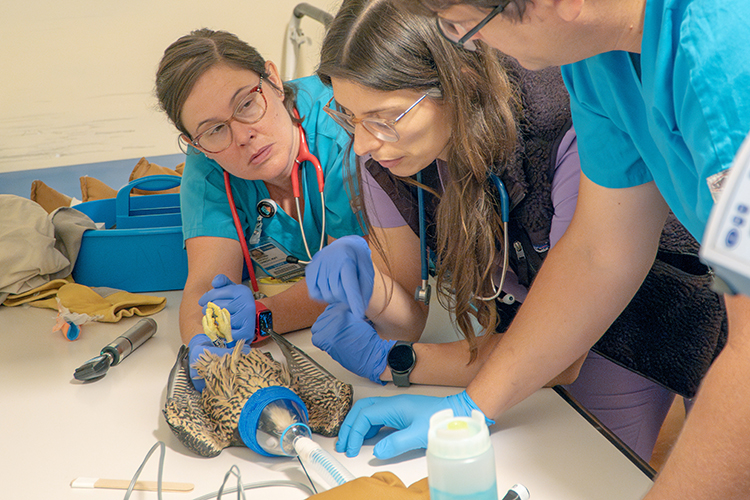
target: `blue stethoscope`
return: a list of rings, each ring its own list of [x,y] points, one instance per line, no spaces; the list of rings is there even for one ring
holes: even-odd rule
[[[492,278],[493,295],[488,297],[476,297],[483,301],[493,301],[500,297],[504,285],[509,263],[509,240],[508,229],[510,206],[508,193],[502,180],[493,172],[488,175],[500,197],[501,219],[503,226],[504,243],[503,248],[503,265],[500,284],[496,287]],[[419,229],[421,264],[421,285],[415,290],[415,300],[429,305],[431,293],[431,287],[429,283],[428,255],[426,244],[425,210],[424,208],[423,189],[419,186],[418,191]],[[515,300],[510,294],[501,300],[507,303],[511,303]],[[422,185],[421,171],[416,174],[417,182]]]
[[[325,239],[326,219],[324,193],[324,173],[320,162],[317,157],[310,152],[305,133],[301,123],[297,123],[300,140],[299,150],[292,169],[291,176],[292,189],[299,223],[300,232],[308,258],[312,258],[303,228],[303,220],[300,208],[300,165],[306,161],[311,163],[316,171],[317,182],[320,199],[322,218],[321,238],[319,250],[324,246]],[[259,290],[247,244],[232,193],[229,173],[225,169],[224,174],[224,182],[228,201],[242,250],[243,255],[248,271],[253,290],[257,296]],[[259,202],[257,206],[259,217],[270,218],[276,213],[276,203],[269,199],[264,199]],[[301,119],[295,107],[294,112],[295,119]],[[309,263],[309,261],[300,261],[294,258],[294,261],[303,264]]]

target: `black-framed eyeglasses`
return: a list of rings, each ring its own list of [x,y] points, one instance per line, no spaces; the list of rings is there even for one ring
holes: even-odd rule
[[[239,102],[233,114],[228,120],[211,125],[208,129],[200,133],[193,139],[188,138],[184,134],[180,136],[181,141],[193,146],[210,153],[219,153],[230,147],[233,141],[233,134],[231,126],[231,122],[235,120],[247,124],[254,124],[262,119],[267,109],[267,101],[262,89],[262,76],[259,84],[240,96]]]
[[[458,46],[470,51],[474,51],[478,48],[471,38],[496,16],[501,13],[510,2],[510,0],[507,0],[496,7],[481,21],[471,29],[467,31],[460,23],[455,23],[437,16],[436,20],[439,32],[449,41]]]
[[[400,136],[395,128],[395,124],[400,120],[431,93],[427,92],[418,99],[395,119],[389,120],[374,118],[365,118],[359,119],[341,111],[331,108],[334,98],[333,96],[323,108],[328,115],[348,132],[354,134],[356,125],[361,123],[363,127],[380,140],[387,142],[395,142],[399,140]]]

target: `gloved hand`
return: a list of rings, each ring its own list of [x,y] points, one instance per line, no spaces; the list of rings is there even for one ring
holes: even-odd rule
[[[305,274],[309,293],[312,298],[331,304],[341,302],[346,303],[356,318],[364,318],[373,291],[374,277],[374,269],[368,244],[362,237],[351,235],[336,240],[315,254],[311,262],[306,267]]]
[[[254,340],[256,332],[255,324],[256,318],[255,298],[251,289],[245,285],[233,283],[228,277],[222,274],[217,274],[212,281],[213,289],[205,293],[198,301],[205,315],[207,302],[212,302],[220,308],[227,309],[231,316],[231,322],[233,342],[226,344],[231,347],[240,339],[245,339],[248,344]]]
[[[313,345],[325,351],[335,360],[350,371],[377,383],[385,385],[379,378],[386,366],[388,353],[396,341],[382,339],[367,320],[355,317],[349,308],[345,303],[336,303],[328,306],[311,327]]]
[[[374,436],[382,426],[388,426],[398,430],[376,444],[373,451],[377,459],[388,459],[414,449],[427,448],[427,443],[430,417],[438,411],[449,408],[453,410],[454,416],[469,416],[472,410],[480,410],[464,390],[463,392],[443,398],[439,397],[406,394],[388,397],[376,397],[361,399],[355,403],[341,426],[335,451],[344,452],[350,457],[356,456],[359,452],[364,440]],[[485,417],[488,426],[495,422]]]
[[[210,338],[204,334],[197,334],[188,342],[189,352],[189,358],[190,374],[193,384],[198,391],[202,392],[205,387],[205,383],[204,379],[199,377],[197,371],[194,366],[201,354],[207,351],[220,357],[233,351],[233,348],[223,348],[214,346]],[[249,354],[251,347],[247,343],[242,347],[242,352]]]

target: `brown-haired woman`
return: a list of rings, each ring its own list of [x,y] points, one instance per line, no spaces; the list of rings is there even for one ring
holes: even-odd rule
[[[322,109],[332,94],[315,76],[283,83],[273,62],[267,61],[252,47],[229,32],[200,29],[178,39],[166,49],[156,75],[156,91],[159,103],[178,130],[187,154],[180,195],[185,244],[188,256],[189,272],[180,310],[180,330],[183,341],[189,345],[191,361],[206,349],[222,353],[202,331],[203,308],[210,300],[231,313],[233,341],[242,338],[249,342],[255,338],[257,305],[251,289],[241,284],[243,264],[253,259],[257,268],[285,280],[302,271],[302,266],[284,262],[287,255],[306,261],[333,238],[363,233],[345,191],[342,168],[348,154],[348,137]],[[276,295],[259,299],[259,303],[273,312],[275,331],[285,332],[310,326],[323,307],[309,298],[304,283],[299,283]],[[300,154],[306,149],[320,162],[320,172]],[[259,219],[259,207],[272,216]],[[293,182],[299,179],[298,195]],[[199,388],[203,380],[193,378]],[[241,248],[247,239],[247,253]]]

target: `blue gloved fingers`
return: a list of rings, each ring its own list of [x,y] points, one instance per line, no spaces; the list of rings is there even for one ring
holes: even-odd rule
[[[239,283],[234,285],[218,288],[214,288],[204,293],[200,298],[198,304],[205,308],[207,302],[213,302],[218,305],[222,303],[222,307],[228,307],[241,308],[247,304],[254,303],[254,298],[252,290],[246,286]]]
[[[229,312],[233,339],[253,340],[255,336],[256,306],[252,289],[242,284],[236,284],[223,274],[219,274],[211,281],[214,288],[208,291],[201,296],[198,303],[203,309],[204,315],[209,301],[215,304],[220,308],[225,309]]]
[[[360,318],[364,318],[372,293],[374,279],[366,272],[361,272],[362,263],[361,259],[356,264],[351,261],[347,261],[343,267],[339,277],[340,286],[344,293],[348,305],[355,317]],[[373,263],[369,260],[370,268]]]
[[[191,367],[191,377],[193,385],[198,392],[202,393],[206,386],[204,379],[200,377],[198,377],[197,373],[194,368]]]
[[[199,346],[204,346],[208,347],[213,346],[213,344],[209,337],[205,334],[197,334],[190,339],[188,346],[191,351]]]
[[[448,396],[446,399],[450,408],[453,410],[454,416],[470,416],[473,409],[476,410],[483,414],[485,418],[486,425],[489,426],[493,425],[495,421],[486,416],[478,406],[471,398],[465,390],[455,395]]]
[[[306,268],[307,285],[310,296],[314,299],[329,303],[345,302],[357,317],[361,319],[365,315],[372,293],[374,281],[374,269],[370,249],[365,240],[359,236],[346,236],[335,241],[316,254]]]
[[[212,298],[221,299],[231,299],[237,296],[239,294],[235,290],[240,290],[247,289],[248,294],[252,295],[251,289],[240,283],[235,283],[224,274],[217,274],[211,282],[212,290],[207,291],[204,296],[208,295]],[[235,288],[240,286],[243,288]],[[204,300],[204,302],[208,302],[208,300]],[[199,301],[204,299],[202,297]],[[244,292],[243,295],[247,295]]]
[[[348,439],[346,445],[346,455],[349,457],[357,456],[365,439],[369,436],[373,436],[373,429],[377,428],[379,430],[385,426],[392,427],[396,424],[388,423],[391,408],[383,408],[391,403],[386,398],[382,398],[381,400],[361,411],[357,419],[353,422],[348,435]]]
[[[363,238],[357,236],[347,237],[347,243],[352,251],[352,259],[356,264],[356,268],[353,273],[342,274],[341,278],[343,287],[346,292],[349,304],[353,314],[360,319],[364,317],[371,298],[374,284],[374,267],[369,246]]]
[[[198,299],[198,303],[201,308],[202,308],[203,312],[204,315],[205,313],[207,304],[211,301],[209,297],[207,297],[207,292],[206,292]]]
[[[349,457],[355,457],[359,452],[364,440],[374,435],[373,428],[379,429],[385,426],[397,429],[403,429],[409,426],[413,410],[421,405],[422,398],[439,399],[422,396],[407,396],[405,399],[402,395],[389,397],[367,398],[357,402],[362,403],[349,425],[345,434],[345,441],[341,446]],[[406,415],[402,412],[404,402],[407,408]],[[340,430],[338,441],[342,441],[342,434]],[[427,429],[424,429],[424,438],[426,441]],[[397,454],[407,451],[413,448],[407,448]],[[429,412],[427,419],[431,416],[433,412]],[[349,418],[348,414],[345,424]]]
[[[338,439],[335,446],[336,451],[341,453],[346,452],[347,456],[352,457],[357,455],[365,438],[374,436],[382,426],[372,426],[363,432],[352,434],[353,426],[360,418],[360,414],[363,409],[375,404],[380,398],[374,397],[357,400],[348,413],[340,428],[338,435]],[[358,430],[365,424],[358,424],[357,428]],[[377,428],[374,432],[372,427]]]
[[[362,296],[357,263],[344,255],[339,255],[340,252],[328,251],[324,249],[313,257],[313,261],[306,267],[306,274],[310,296],[315,299],[331,304],[336,303],[345,303],[360,317],[364,317],[365,305],[363,309],[364,298]]]
[[[345,314],[348,309],[344,304],[329,304],[326,308],[316,320],[311,327],[311,339],[314,346],[330,354],[333,347],[335,346],[337,334],[346,327],[347,323]]]
[[[329,305],[312,326],[312,344],[326,352],[335,360],[350,371],[381,385],[386,384],[379,379],[386,367],[388,354],[395,341],[391,340],[382,340],[370,323],[363,319],[357,319],[343,302]]]
[[[378,459],[389,459],[413,449],[426,447],[430,416],[443,409],[450,408],[456,416],[467,416],[478,408],[465,391],[461,393],[446,397],[437,397],[405,394],[384,398],[368,398],[358,401],[347,416],[341,429],[336,447],[337,451],[345,451],[348,456],[357,456],[363,441],[373,435],[373,429],[387,426],[398,430],[377,444],[373,452]],[[488,424],[494,423],[487,418]]]
[[[330,286],[328,285],[329,273],[329,268],[332,265],[338,265],[328,261],[336,261],[335,256],[331,249],[334,242],[320,250],[315,254],[310,262],[305,268],[305,273],[308,292],[311,298],[324,302],[331,303],[328,299],[331,297]]]
[[[426,448],[429,428],[429,421],[432,415],[438,411],[448,407],[450,403],[448,398],[434,397],[430,396],[402,394],[391,398],[391,408],[383,410],[388,414],[382,419],[384,424],[398,430],[379,442],[372,451],[377,459],[389,459],[414,449]],[[370,414],[369,418],[378,418]]]
[[[375,436],[381,430],[383,426],[377,425],[376,426],[372,426],[369,431],[365,434],[364,439],[366,440],[371,438]]]
[[[224,274],[217,274],[212,281],[212,288],[221,288],[231,284],[236,284]]]
[[[242,289],[238,288],[239,284],[234,286],[218,288],[215,288],[210,290],[203,294],[199,300],[199,304],[204,306],[209,302],[219,303],[220,301],[226,304],[237,302],[238,295],[244,295]]]
[[[424,426],[417,424],[395,432],[387,436],[378,442],[373,449],[373,453],[375,457],[381,460],[389,459],[415,449],[425,448],[427,447],[429,423],[425,429]]]
[[[211,290],[202,296],[199,304],[200,306],[202,301],[203,313],[205,314],[209,301],[215,304],[221,309],[225,309],[229,312],[232,326],[233,329],[240,328],[249,320],[254,324],[256,311],[255,300],[251,293],[246,293],[243,289],[251,290],[244,285],[237,285],[235,289],[220,293],[214,293],[218,290]]]
[[[199,305],[204,308],[205,313],[205,305],[210,301],[214,301],[216,290],[226,287],[227,285],[236,284],[229,279],[226,275],[222,274],[217,274],[213,279],[211,285],[212,289],[205,293],[199,300]]]
[[[197,361],[201,353],[214,345],[206,334],[199,334],[191,338],[188,344],[189,350],[189,363],[190,375],[194,386],[198,392],[202,392],[205,387],[205,383],[203,379],[199,377],[197,371],[194,367],[195,362]]]
[[[256,310],[255,299],[250,297],[241,302],[237,301],[225,306],[230,313],[230,323],[234,334],[246,333],[251,333],[253,338],[255,334]],[[243,331],[248,329],[248,332]]]

